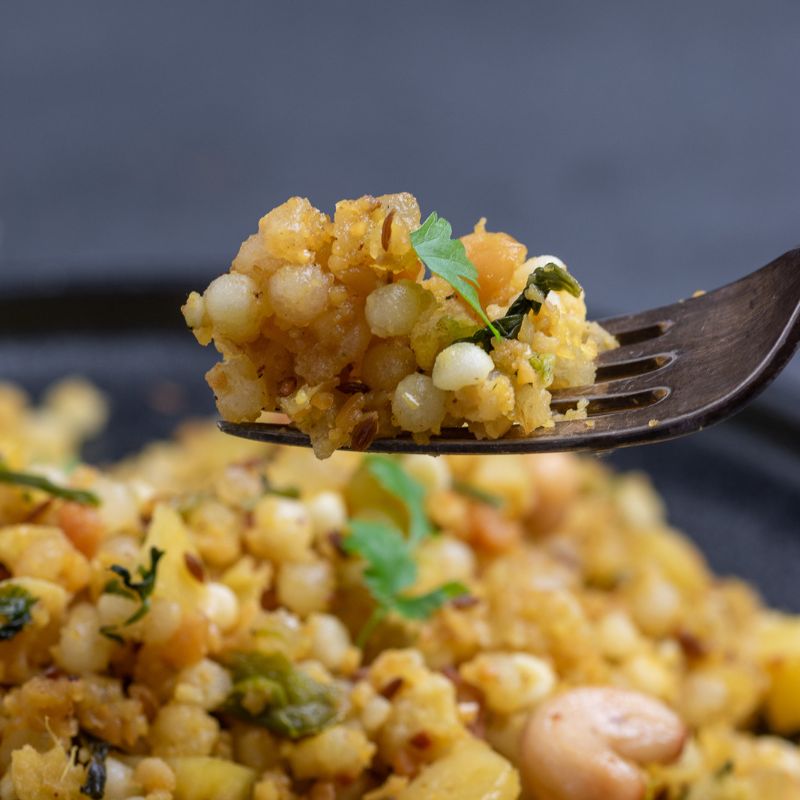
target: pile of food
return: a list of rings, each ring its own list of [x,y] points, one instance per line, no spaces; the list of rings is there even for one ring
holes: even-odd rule
[[[790,737],[800,731],[800,619],[765,609],[746,584],[713,576],[694,547],[667,524],[660,501],[642,475],[612,475],[599,461],[562,455],[396,459],[345,452],[319,462],[309,450],[282,449],[224,437],[207,424],[185,427],[174,442],[155,444],[125,463],[103,470],[79,462],[75,449],[102,417],[102,403],[89,386],[74,383],[57,387],[36,410],[11,386],[0,389],[0,799],[145,798],[149,800],[434,800],[440,798],[562,800],[785,800],[800,797],[800,753]]]
[[[265,412],[281,412],[310,437],[318,457],[327,457],[337,448],[365,449],[373,439],[408,432],[422,442],[445,427],[467,426],[478,437],[497,438],[516,425],[526,433],[553,426],[551,390],[594,383],[596,355],[616,345],[614,339],[595,323],[588,322],[581,288],[560,260],[549,255],[528,259],[526,247],[505,233],[488,233],[482,219],[472,234],[452,240],[450,223],[433,213],[422,223],[415,197],[404,193],[339,201],[333,219],[297,196],[262,217],[258,231],[244,242],[228,273],[214,280],[202,295],[192,292],[182,312],[201,344],[214,343],[224,359],[206,375],[222,417],[233,422],[254,421]],[[584,407],[565,410],[569,418],[585,418]]]

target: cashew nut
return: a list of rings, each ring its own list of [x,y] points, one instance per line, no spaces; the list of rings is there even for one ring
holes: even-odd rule
[[[520,755],[520,770],[527,793],[538,800],[643,800],[646,788],[645,779],[638,765],[650,763],[669,763],[680,755],[688,733],[681,719],[661,702],[640,693],[612,688],[586,687],[572,690],[544,702],[531,715],[523,731]]]

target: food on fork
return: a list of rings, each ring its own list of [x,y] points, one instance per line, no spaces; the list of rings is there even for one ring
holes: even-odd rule
[[[506,233],[487,232],[484,219],[463,239],[453,239],[449,222],[432,212],[423,223],[415,197],[402,193],[339,201],[332,220],[304,198],[294,197],[261,218],[258,231],[243,242],[229,272],[215,279],[202,295],[193,291],[183,308],[184,318],[204,346],[213,341],[224,359],[206,374],[222,418],[234,422],[257,421],[264,412],[282,412],[310,438],[318,458],[328,457],[337,448],[366,449],[373,439],[408,432],[421,442],[445,428],[466,425],[475,436],[497,438],[516,425],[526,433],[555,425],[550,390],[593,383],[597,354],[617,344],[598,324],[587,321],[582,289],[560,260],[552,256],[527,257],[527,248]],[[570,419],[586,416],[580,405],[566,412]]]

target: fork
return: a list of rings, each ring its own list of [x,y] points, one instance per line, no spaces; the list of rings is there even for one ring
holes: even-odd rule
[[[503,454],[560,451],[600,451],[672,439],[702,430],[735,414],[774,380],[800,344],[800,248],[795,248],[742,279],[711,292],[653,310],[601,320],[600,324],[618,339],[619,348],[600,354],[594,385],[554,390],[551,407],[561,413],[586,399],[587,419],[556,422],[555,427],[526,434],[516,426],[499,439],[476,439],[465,427],[445,429],[422,445],[406,434],[371,441],[370,452],[444,454]],[[295,446],[310,446],[309,437],[290,425],[274,423],[234,423],[222,421],[218,425],[223,432],[250,439]]]

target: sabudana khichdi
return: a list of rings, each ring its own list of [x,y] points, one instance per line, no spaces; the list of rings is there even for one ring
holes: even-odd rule
[[[243,243],[228,273],[215,279],[202,295],[192,292],[182,312],[201,344],[213,342],[224,358],[206,375],[224,419],[236,422],[257,420],[263,412],[283,411],[297,427],[309,435],[318,457],[327,457],[340,446],[363,451],[373,439],[406,431],[422,442],[445,426],[467,425],[476,436],[496,438],[517,424],[526,432],[553,426],[550,389],[594,383],[596,354],[615,345],[614,339],[595,323],[587,322],[582,290],[561,261],[551,255],[528,259],[526,247],[505,233],[489,233],[481,219],[473,233],[454,241],[448,222],[432,213],[421,225],[417,199],[406,193],[339,201],[333,219],[297,196],[262,217],[258,231]],[[575,419],[586,415],[581,407],[566,412]]]
[[[102,471],[75,460],[77,441],[93,428],[103,406],[88,386],[62,384],[37,411],[11,386],[0,389],[0,800],[85,799],[179,800],[511,800],[520,796],[540,800],[785,800],[800,797],[800,753],[790,737],[800,731],[800,618],[764,609],[754,591],[737,580],[715,578],[693,546],[666,523],[660,501],[641,475],[613,475],[597,461],[564,455],[394,459],[343,452],[319,462],[309,450],[276,448],[224,437],[208,425],[187,426],[174,442],[152,445],[126,463]]]

